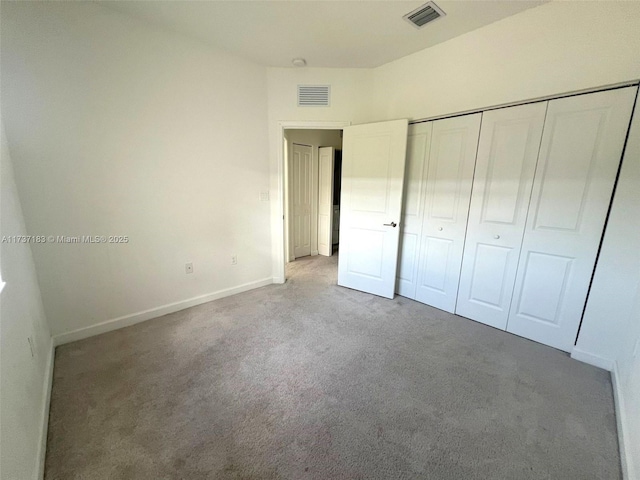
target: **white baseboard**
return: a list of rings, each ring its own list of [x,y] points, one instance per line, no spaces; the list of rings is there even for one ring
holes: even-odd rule
[[[41,424],[40,443],[38,447],[38,461],[37,478],[41,480],[44,478],[44,474],[46,454],[46,449],[48,429],[49,416],[51,395],[53,378],[55,347],[53,340],[51,340],[49,349],[46,369],[45,373],[43,397],[42,402],[42,417]]]
[[[614,361],[610,359],[593,354],[582,350],[575,346],[571,352],[571,358],[606,370],[608,371],[612,371],[614,365]]]
[[[627,422],[624,397],[620,382],[617,362],[614,361],[613,368],[611,372],[617,427],[622,474],[623,480],[635,480],[632,476],[634,469],[632,463],[633,459],[631,449],[631,442],[628,436],[628,432],[626,428]]]
[[[53,338],[55,346],[79,340],[129,326],[151,319],[215,300],[240,293],[271,284],[275,281],[270,277],[211,293],[173,303],[109,320],[87,327],[56,335]]]

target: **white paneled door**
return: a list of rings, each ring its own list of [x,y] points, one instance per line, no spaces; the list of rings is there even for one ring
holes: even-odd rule
[[[515,284],[515,288],[506,331],[570,352],[573,347],[583,310],[624,144],[636,91],[634,87],[552,100],[549,104]]]
[[[422,226],[419,248],[417,282],[415,299],[440,309],[453,313],[455,309],[474,169],[482,113],[445,119],[433,122],[430,149],[427,165],[427,173]]]
[[[332,256],[333,219],[333,192],[334,170],[334,147],[321,147],[318,152],[319,184],[318,225],[318,254],[326,256]]]
[[[294,254],[295,258],[311,255],[311,239],[312,197],[313,193],[312,184],[313,177],[312,170],[312,148],[309,146],[293,144],[292,153],[292,200],[293,222],[293,236]]]
[[[340,249],[337,284],[388,298],[394,297],[397,264],[406,148],[408,123],[406,119],[347,127],[344,130],[341,198]]]
[[[456,314],[502,329],[506,328],[529,203],[545,118],[547,102],[543,102],[484,112],[483,116],[475,172],[456,310]]]
[[[422,229],[427,166],[431,139],[432,122],[409,125],[403,204],[403,209],[401,226],[401,236],[396,291],[399,295],[415,299],[418,273],[418,261],[419,247]]]

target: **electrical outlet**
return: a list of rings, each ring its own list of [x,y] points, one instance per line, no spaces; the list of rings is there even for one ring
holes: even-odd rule
[[[270,199],[269,191],[262,191],[264,192],[260,192],[260,200],[263,202],[268,202]]]
[[[193,273],[193,263],[190,262],[185,264],[185,273],[187,274],[189,274]]]
[[[237,255],[232,255],[231,258],[231,264],[233,265],[237,265],[238,262]]]

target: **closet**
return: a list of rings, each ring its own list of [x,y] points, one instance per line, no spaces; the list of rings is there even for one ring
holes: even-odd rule
[[[527,214],[547,106],[546,102],[483,112],[482,131],[478,149],[462,268],[456,308],[456,313],[504,330],[506,327]]]
[[[572,349],[578,331],[627,133],[637,87],[617,89],[486,111],[481,113],[410,125],[409,131],[397,293],[433,306],[566,351]]]

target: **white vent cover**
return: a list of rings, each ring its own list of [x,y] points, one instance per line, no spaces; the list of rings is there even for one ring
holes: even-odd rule
[[[297,104],[301,107],[322,107],[330,105],[330,85],[298,85],[297,96]]]
[[[433,2],[428,2],[404,16],[403,18],[408,21],[417,28],[421,28],[427,24],[441,17],[447,15]]]

